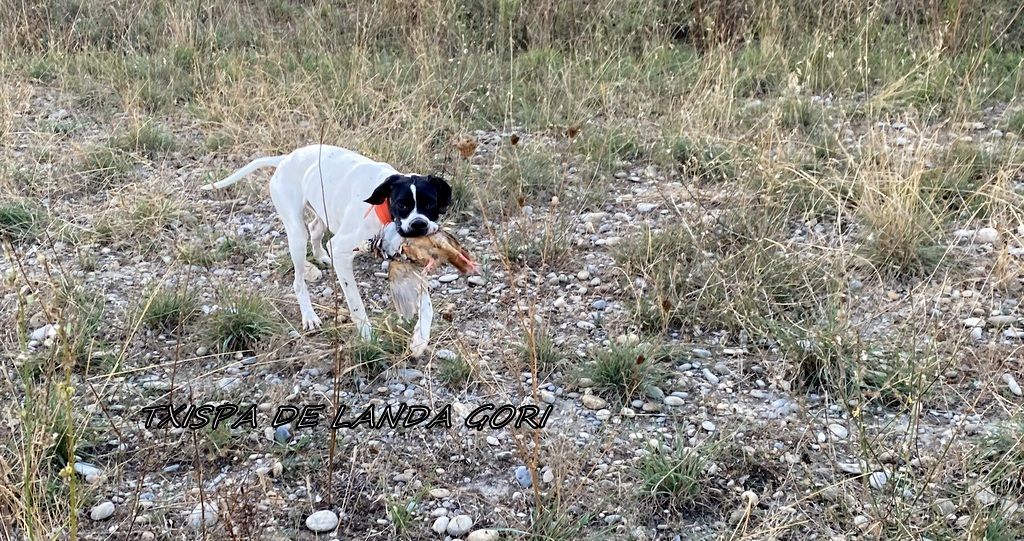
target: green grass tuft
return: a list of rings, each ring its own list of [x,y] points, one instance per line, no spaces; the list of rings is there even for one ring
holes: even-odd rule
[[[25,242],[33,240],[39,233],[45,222],[44,215],[40,209],[35,205],[23,200],[10,200],[5,202],[0,202],[0,237],[6,238],[14,242]]]
[[[144,325],[152,329],[164,331],[170,331],[188,322],[200,313],[198,296],[193,292],[189,291],[183,292],[162,289],[150,295],[146,296],[142,301],[139,308],[141,314],[139,318]]]
[[[271,338],[284,328],[277,312],[271,303],[258,293],[235,292],[223,295],[220,309],[211,314],[207,329],[208,339],[216,349],[222,352],[251,351],[259,344]]]
[[[602,350],[595,355],[594,361],[584,367],[583,374],[593,382],[595,388],[605,395],[615,397],[626,403],[641,391],[658,380],[664,369],[657,364],[664,356],[664,351],[648,346],[628,346],[614,345],[607,349]]]

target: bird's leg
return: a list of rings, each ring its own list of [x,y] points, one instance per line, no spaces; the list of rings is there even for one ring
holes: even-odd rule
[[[434,257],[430,255],[430,257],[427,264],[425,265],[424,270],[426,272],[430,272],[436,265],[436,261]]]

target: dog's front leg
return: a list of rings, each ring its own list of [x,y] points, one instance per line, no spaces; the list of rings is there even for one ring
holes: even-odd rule
[[[362,240],[354,237],[336,237],[331,238],[331,254],[336,275],[342,288],[349,311],[361,337],[365,340],[370,340],[372,330],[367,313],[358,289],[353,270],[354,250]]]
[[[418,358],[423,356],[426,351],[429,342],[433,315],[432,303],[425,283],[421,288],[419,296],[419,316],[413,332],[410,344],[410,349],[413,356]]]

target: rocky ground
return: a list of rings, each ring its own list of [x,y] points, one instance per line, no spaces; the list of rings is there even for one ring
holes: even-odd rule
[[[353,366],[344,305],[330,269],[308,271],[317,313],[338,320],[343,332],[300,332],[282,230],[265,190],[267,174],[257,174],[227,193],[201,193],[197,186],[247,162],[254,154],[205,150],[199,126],[185,119],[167,120],[179,148],[138,165],[132,181],[115,190],[87,191],[73,157],[108,134],[68,97],[41,87],[21,86],[18,91],[5,161],[32,172],[34,193],[53,220],[46,236],[13,246],[0,264],[7,279],[3,297],[6,416],[15,435],[26,421],[12,412],[26,386],[15,370],[52,349],[59,322],[44,306],[58,275],[73,277],[105,299],[103,324],[93,363],[71,373],[78,444],[79,532],[86,539],[236,539],[391,538],[488,540],[531,534],[538,538],[693,539],[837,539],[970,537],[994,510],[1020,521],[1020,495],[970,464],[978,445],[1021,410],[1023,316],[1018,301],[1024,228],[969,223],[945,236],[966,267],[963,278],[895,282],[864,273],[845,276],[842,294],[863,337],[898,333],[908,351],[933,349],[933,361],[913,372],[914,385],[926,389],[901,402],[844,397],[794,386],[791,366],[770,343],[750,340],[742,333],[675,331],[654,339],[634,325],[634,291],[644,294],[642,278],[624,275],[613,256],[616,246],[654,230],[711,227],[708,216],[727,204],[720,186],[696,185],[674,171],[622,162],[600,207],[576,212],[555,202],[529,205],[485,220],[474,210],[445,224],[485,266],[480,276],[464,277],[442,268],[429,283],[438,316],[429,359],[388,358],[389,367],[377,375]],[[224,290],[243,289],[271,298],[287,327],[253,352],[219,355],[202,335],[202,316],[180,336],[134,325],[133,311],[155,283],[198,290],[204,314],[216,313]],[[282,404],[346,405],[353,411],[402,403],[453,408],[454,427],[378,428],[271,428],[271,414]],[[670,352],[653,360],[663,371],[627,401],[600,393],[582,369],[609,346],[638,346],[656,340]],[[687,447],[706,456],[698,503],[678,510],[643,496],[644,467],[652,455],[669,455]],[[166,402],[257,404],[258,429],[145,428],[139,409]],[[548,225],[563,228],[570,255],[558,263],[530,269],[504,263],[501,231],[540,235]],[[485,403],[554,406],[545,427],[473,430],[459,421]],[[170,200],[176,210],[150,232],[97,235],[107,217],[120,215],[141,199]],[[380,262],[363,256],[356,267],[361,291],[379,327],[390,311]],[[924,142],[901,121],[847,127],[847,141],[881,138],[897,153]],[[560,360],[551,372],[531,370],[520,351],[534,320],[543,322]],[[179,254],[205,236],[237,239],[254,248],[209,264],[189,264]],[[793,222],[791,244],[847,247],[857,236],[830,223]],[[466,179],[492,165],[511,133],[479,132]],[[941,132],[945,142],[969,137],[986,143],[1013,136],[990,130],[990,120]],[[456,360],[469,364],[468,380],[449,382],[440,373]],[[14,322],[27,294],[27,341],[19,347]],[[517,133],[523,144],[545,144],[545,134]],[[77,126],[69,134],[53,133],[54,122]],[[1003,275],[1017,282],[1014,288],[994,287]]]

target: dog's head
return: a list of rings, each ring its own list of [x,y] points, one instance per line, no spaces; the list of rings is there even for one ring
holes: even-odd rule
[[[440,177],[432,175],[405,175],[397,174],[389,177],[364,201],[375,206],[388,201],[390,213],[400,235],[407,237],[417,237],[435,233],[439,227],[437,222],[447,209],[451,201],[452,190],[448,183]]]

